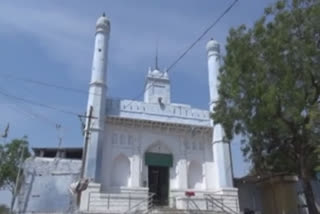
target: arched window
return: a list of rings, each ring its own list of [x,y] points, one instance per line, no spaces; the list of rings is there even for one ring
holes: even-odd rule
[[[112,171],[112,186],[120,187],[121,186],[125,186],[125,187],[129,185],[130,173],[130,162],[128,158],[124,155],[121,154],[115,158],[113,162]]]
[[[189,163],[188,174],[188,188],[193,189],[202,189],[202,167],[199,163],[195,161],[191,161],[190,165]]]

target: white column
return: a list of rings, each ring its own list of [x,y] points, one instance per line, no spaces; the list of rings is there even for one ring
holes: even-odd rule
[[[228,142],[225,139],[225,134],[223,129],[221,125],[219,124],[214,125],[213,120],[211,123],[213,127],[213,136],[212,143],[213,157],[215,168],[213,177],[216,179],[216,188],[232,187],[233,185],[232,178],[232,171],[230,154]],[[207,43],[208,65],[209,82],[210,104],[210,111],[212,111],[215,106],[218,99],[218,77],[220,66],[220,47],[218,42],[212,39]]]
[[[181,189],[187,189],[188,187],[188,182],[187,178],[188,174],[187,176],[188,169],[187,162],[185,158],[181,158],[179,162],[178,168],[179,167],[178,171],[179,175],[177,177],[179,178],[178,183],[178,188]]]
[[[139,154],[134,154],[136,155],[133,155],[131,163],[131,179],[132,177],[131,183],[131,187],[140,187],[141,181],[140,183],[142,171],[141,166],[141,159]]]
[[[94,49],[91,80],[90,84],[88,100],[88,112],[91,105],[93,108],[93,113],[92,115],[94,118],[91,123],[91,127],[88,127],[90,132],[88,147],[85,165],[85,169],[84,173],[85,177],[93,179],[93,181],[98,181],[100,176],[99,171],[101,167],[102,153],[102,147],[104,140],[104,129],[105,111],[107,87],[106,83],[107,65],[107,60],[108,44],[110,29],[110,23],[104,14],[98,18],[96,25],[96,29]]]

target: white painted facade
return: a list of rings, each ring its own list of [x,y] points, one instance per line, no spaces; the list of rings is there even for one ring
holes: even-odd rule
[[[88,109],[93,106],[93,125],[89,127],[90,133],[85,169],[85,177],[90,178],[91,182],[87,190],[83,192],[80,206],[80,210],[102,210],[111,209],[105,205],[109,199],[124,197],[121,203],[126,200],[125,194],[136,198],[140,196],[147,197],[149,189],[149,167],[146,163],[145,157],[147,153],[172,155],[172,164],[169,168],[169,192],[168,196],[169,206],[181,209],[187,208],[185,191],[191,191],[195,193],[194,199],[199,200],[199,207],[205,210],[204,194],[211,193],[237,198],[237,189],[233,187],[231,162],[229,144],[225,142],[223,128],[219,125],[214,125],[210,117],[210,111],[193,108],[189,105],[172,103],[170,93],[170,81],[168,73],[157,68],[149,70],[146,80],[144,101],[122,100],[107,98],[107,63],[108,41],[110,29],[110,21],[103,15],[97,22],[94,54],[88,104]],[[216,41],[212,40],[207,44],[210,99],[210,109],[213,109],[215,102],[218,98],[217,90],[218,84],[217,77],[220,64],[220,55],[219,46]],[[236,211],[238,204],[238,200],[229,206]],[[123,211],[128,207],[121,206],[117,207]]]

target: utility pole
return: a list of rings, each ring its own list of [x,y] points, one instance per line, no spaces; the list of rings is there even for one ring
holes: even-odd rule
[[[21,171],[22,165],[23,160],[25,151],[25,145],[21,145],[20,149],[21,151],[20,155],[19,166],[18,173],[16,178],[15,187],[12,198],[11,203],[10,209],[10,213],[13,214],[13,209],[15,202],[15,201],[17,194],[19,183]]]
[[[62,149],[61,148],[62,142],[62,134],[61,125],[60,124],[56,124],[56,128],[58,136],[58,150]]]
[[[6,141],[8,136],[9,128],[9,122],[6,127],[3,135],[1,136],[4,140],[4,144],[8,143]]]
[[[88,180],[84,179],[84,175],[86,163],[86,159],[88,146],[90,133],[91,121],[91,120],[95,118],[95,117],[92,116],[93,111],[93,107],[91,105],[89,109],[89,114],[84,117],[88,119],[85,129],[85,133],[84,146],[82,157],[82,162],[80,174],[80,178],[77,186],[75,191],[77,192],[77,203],[80,207],[81,193],[86,187],[83,187],[88,184]]]
[[[86,128],[85,133],[84,148],[82,156],[82,163],[81,170],[80,179],[84,178],[84,174],[86,162],[86,158],[87,154],[88,144],[90,133],[91,120],[92,120],[93,107],[91,106],[90,105],[89,111],[89,115],[86,117],[88,118]]]

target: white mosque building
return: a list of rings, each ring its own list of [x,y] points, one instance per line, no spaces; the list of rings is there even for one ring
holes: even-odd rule
[[[88,100],[88,112],[91,112],[91,119],[87,118],[86,125],[86,142],[83,148],[33,148],[35,155],[24,162],[23,177],[24,178],[15,206],[16,213],[72,213],[76,212],[85,213],[149,213],[159,209],[168,213],[188,213],[188,210],[196,210],[200,213],[217,213],[234,214],[239,213],[238,189],[233,187],[233,178],[229,143],[225,141],[225,136],[222,126],[213,122],[210,115],[218,98],[218,77],[220,62],[220,55],[219,44],[211,39],[207,44],[208,68],[210,103],[207,110],[193,108],[189,105],[171,102],[170,85],[170,79],[168,73],[157,68],[149,69],[146,79],[144,97],[143,101],[123,100],[115,99],[108,97],[107,70],[108,43],[110,32],[110,21],[103,15],[97,19],[91,79]],[[89,181],[88,186],[79,194],[73,194],[75,189],[73,183],[80,180]]]
[[[107,71],[108,42],[110,33],[110,22],[104,15],[97,19],[91,81],[88,100],[88,118],[86,122],[85,146],[77,148],[32,148],[35,154],[24,162],[21,186],[14,204],[14,213],[33,214],[60,214],[64,213],[99,214],[123,213],[130,214],[164,213],[173,214],[195,213],[208,214],[237,214],[252,211],[256,213],[307,213],[304,198],[298,178],[289,174],[283,174],[263,177],[249,176],[233,179],[230,146],[225,140],[223,128],[210,119],[210,113],[213,109],[218,98],[218,76],[220,64],[220,51],[219,44],[213,40],[208,41],[206,48],[208,60],[208,72],[210,99],[208,110],[197,109],[185,104],[171,103],[170,80],[167,72],[159,70],[157,66],[153,69],[149,69],[146,79],[144,97],[143,101],[113,99],[108,96]],[[316,200],[319,202],[319,182],[313,183]],[[234,187],[233,181],[239,189]]]
[[[104,15],[97,19],[92,70],[88,102],[88,112],[93,109],[92,114],[93,118],[88,131],[90,133],[87,149],[85,154],[84,177],[90,180],[88,187],[81,195],[80,210],[87,211],[96,211],[138,209],[151,198],[154,206],[165,206],[180,209],[187,209],[193,206],[198,209],[208,209],[208,200],[211,199],[211,206],[218,205],[224,201],[224,206],[234,212],[238,212],[238,194],[237,189],[233,187],[233,177],[229,143],[225,141],[224,131],[221,125],[214,123],[210,116],[210,112],[213,108],[218,97],[218,82],[217,78],[220,65],[220,50],[219,45],[214,39],[208,42],[206,48],[208,59],[208,69],[210,100],[210,105],[207,110],[193,108],[189,105],[172,103],[170,92],[170,79],[168,73],[157,68],[149,69],[146,80],[144,97],[143,101],[122,100],[109,98],[108,93],[107,69],[108,61],[108,44],[110,33],[110,22]]]

